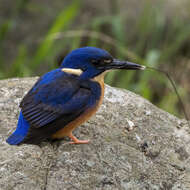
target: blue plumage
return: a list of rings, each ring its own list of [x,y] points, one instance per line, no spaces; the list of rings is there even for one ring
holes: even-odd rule
[[[20,105],[21,110],[16,130],[6,141],[11,145],[16,145],[24,143],[37,144],[43,140],[55,136],[55,138],[59,137],[68,136],[73,139],[75,143],[86,143],[87,141],[83,142],[75,139],[72,134],[72,130],[91,117],[93,113],[95,113],[102,100],[104,90],[103,77],[100,77],[104,71],[116,68],[123,69],[121,68],[134,69],[139,69],[143,68],[139,65],[127,62],[123,62],[112,58],[110,54],[104,50],[92,47],[85,47],[74,50],[66,56],[60,68],[51,71],[42,76],[25,96],[21,102]]]
[[[7,142],[12,145],[20,144],[24,142],[30,143],[31,139],[33,144],[38,143],[42,139],[50,137],[51,135],[64,126],[52,127],[50,124],[54,121],[59,120],[59,118],[62,118],[62,123],[67,124],[82,113],[87,109],[95,105],[101,93],[100,87],[96,82],[84,81],[80,81],[78,76],[76,76],[63,72],[60,68],[47,73],[41,77],[34,86],[23,99],[20,105],[22,111],[20,115],[16,131],[7,139]],[[37,129],[45,126],[47,128],[43,128],[37,131]]]
[[[65,57],[60,67],[63,68],[70,68],[77,69],[79,68],[87,72],[83,72],[83,73],[80,78],[86,80],[90,78],[92,78],[99,75],[107,69],[104,68],[99,69],[98,70],[97,65],[93,64],[92,65],[93,61],[97,61],[101,66],[102,62],[104,64],[103,60],[113,60],[112,56],[106,51],[99,48],[91,47],[82,47],[84,48],[79,48],[74,50]]]
[[[17,128],[14,133],[10,136],[9,137],[9,138],[5,141],[11,145],[16,145],[22,142],[27,134],[29,128],[29,124],[25,119],[22,114],[22,113],[21,111],[19,117],[18,121]]]

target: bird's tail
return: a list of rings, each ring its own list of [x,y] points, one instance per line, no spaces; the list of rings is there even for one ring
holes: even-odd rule
[[[13,145],[17,145],[21,143],[23,141],[27,134],[29,128],[29,124],[25,119],[23,116],[22,112],[20,112],[20,113],[17,126],[16,130],[13,132],[14,133],[10,135],[6,141],[8,144]]]

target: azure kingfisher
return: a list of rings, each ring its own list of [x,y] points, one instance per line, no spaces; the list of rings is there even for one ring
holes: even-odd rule
[[[125,61],[121,61],[113,58],[107,51],[93,47],[83,47],[74,50],[65,57],[60,67],[45,74],[41,77],[39,79],[24,97],[19,105],[21,109],[16,130],[9,136],[6,142],[11,145],[17,145],[25,143],[28,144],[38,144],[42,141],[49,138],[60,139],[67,136],[72,140],[71,144],[81,144],[88,143],[88,140],[78,140],[72,133],[74,129],[89,119],[98,109],[102,102],[104,94],[104,77],[107,72],[114,69],[141,70],[145,69],[145,66]]]

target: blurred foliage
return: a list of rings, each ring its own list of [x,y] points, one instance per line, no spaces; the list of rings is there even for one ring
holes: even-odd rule
[[[176,69],[180,68],[178,63],[185,57],[189,57],[189,53],[184,55],[184,48],[190,40],[190,28],[189,21],[183,20],[176,16],[169,20],[159,7],[164,6],[162,0],[154,6],[147,1],[136,22],[133,24],[126,14],[120,14],[118,5],[115,0],[110,0],[110,16],[95,16],[88,24],[78,25],[75,30],[72,30],[73,24],[77,22],[77,17],[80,16],[82,4],[80,1],[73,1],[61,11],[58,14],[43,39],[38,39],[34,42],[37,43],[37,47],[31,56],[30,50],[24,42],[18,45],[18,50],[17,55],[9,68],[6,64],[6,58],[4,54],[2,45],[6,38],[6,35],[11,31],[16,19],[23,11],[29,1],[25,0],[17,0],[15,9],[12,15],[2,22],[0,26],[0,78],[20,77],[36,75],[57,67],[58,65],[56,58],[62,59],[70,50],[83,46],[94,46],[103,48],[109,51],[116,57],[122,59],[127,59],[131,61],[169,71],[174,71],[171,67]],[[162,108],[178,116],[182,116],[181,109],[178,100],[171,87],[166,77],[163,74],[150,70],[142,72],[134,71],[114,71],[108,74],[106,78],[106,83],[119,87],[126,88],[132,91],[139,93],[152,102]],[[179,89],[184,100],[187,100],[188,92],[181,87]]]

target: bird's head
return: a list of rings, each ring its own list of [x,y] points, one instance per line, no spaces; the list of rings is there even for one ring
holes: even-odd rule
[[[102,49],[93,47],[83,47],[74,50],[66,56],[61,65],[61,68],[68,69],[75,71],[75,70],[80,71],[81,75],[82,78],[86,79],[93,78],[107,71],[115,69],[137,70],[141,70],[145,69],[145,66],[144,66],[126,61],[122,61],[115,59],[106,51]]]

